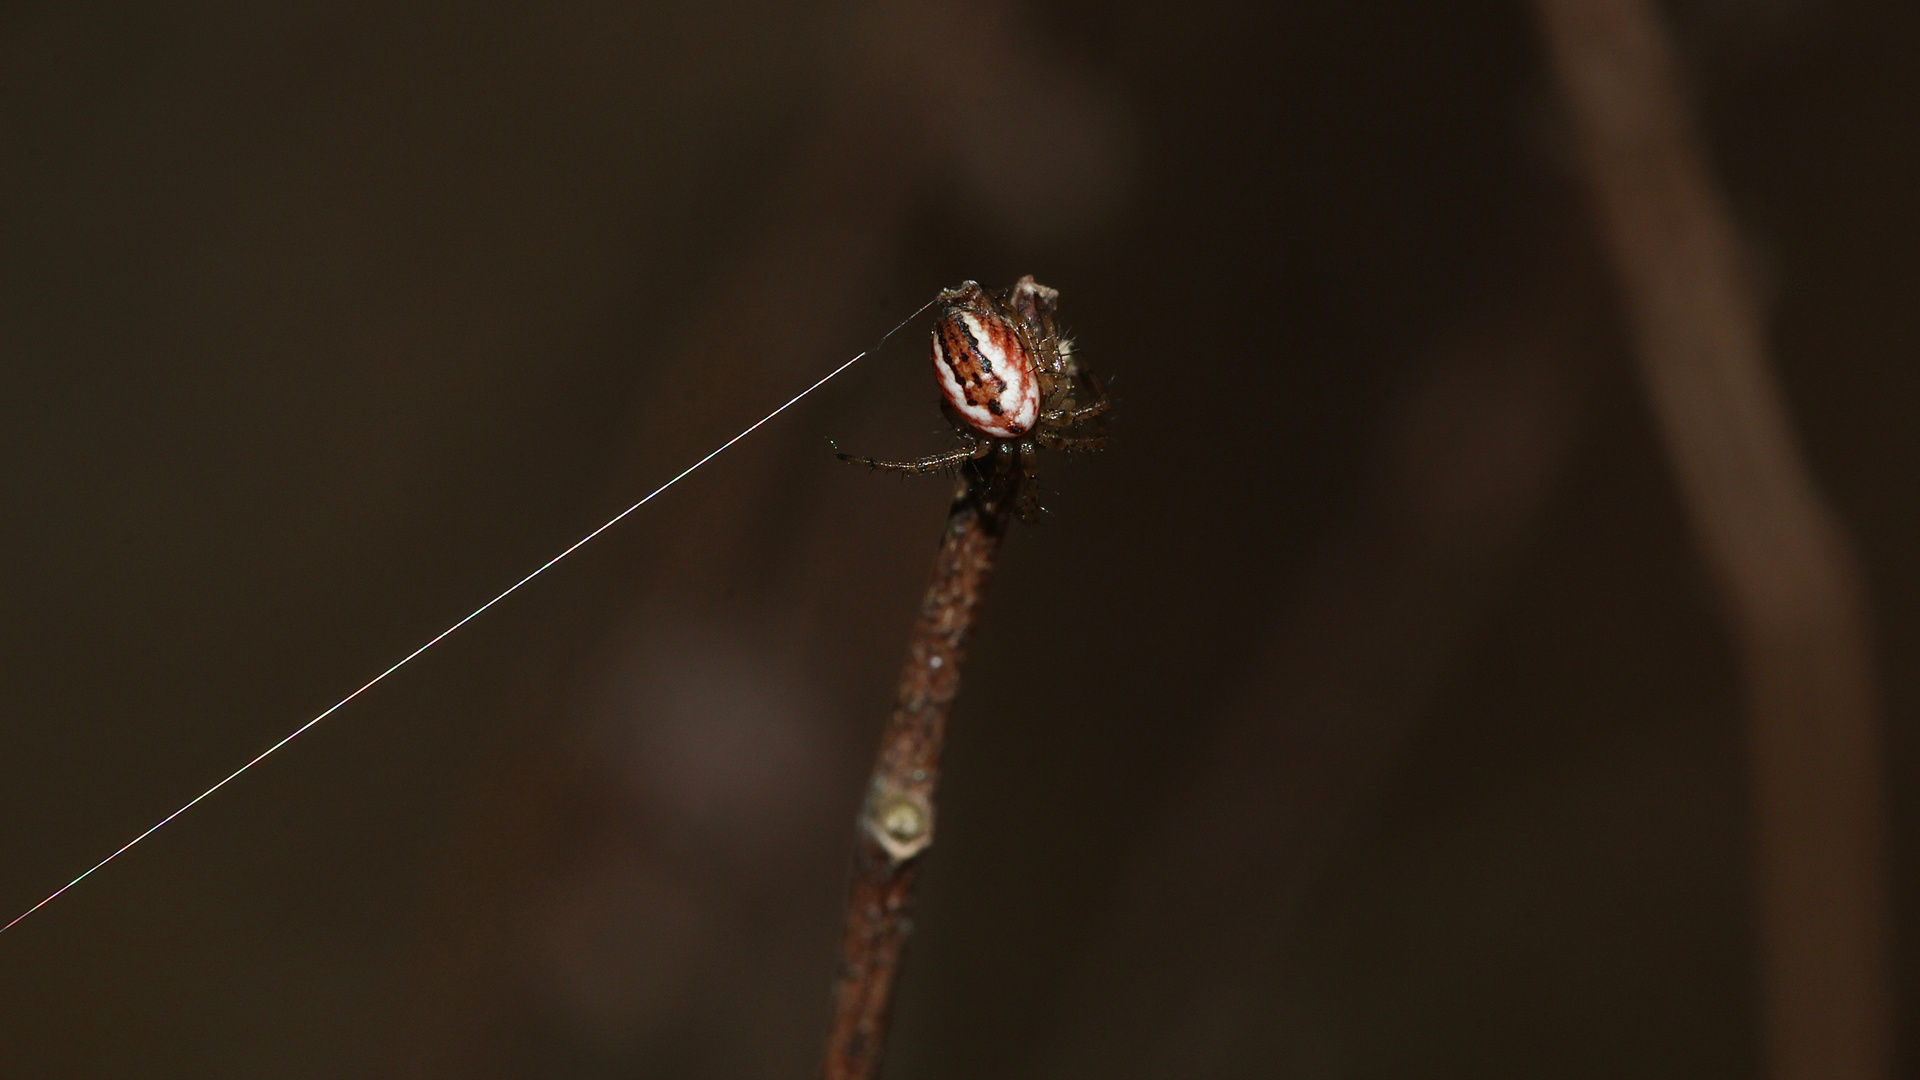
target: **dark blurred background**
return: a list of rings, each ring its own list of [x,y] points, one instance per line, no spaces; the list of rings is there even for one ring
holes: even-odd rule
[[[1753,1076],[1761,1059],[1740,672],[1645,399],[1535,22],[1523,4],[939,2],[934,3],[21,5],[0,16],[5,617],[0,628],[0,904],[11,917],[874,339],[945,285],[1038,275],[1119,400],[1110,453],[1046,461],[1047,522],[1011,536],[966,676],[888,1063],[892,1077]],[[815,1068],[862,784],[949,493],[945,480],[898,481],[838,466],[826,443],[895,458],[947,446],[918,327],[0,940],[0,1073],[57,1077],[799,1077]],[[1764,304],[1773,360],[1813,473],[1852,539],[1870,597],[1893,814],[1896,973],[1909,983],[1920,611],[1916,317],[1920,9],[1890,0],[1686,0],[1665,9]]]

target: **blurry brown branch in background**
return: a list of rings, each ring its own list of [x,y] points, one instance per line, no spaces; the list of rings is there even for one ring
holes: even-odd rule
[[[989,486],[969,467],[950,511],[922,607],[911,632],[893,712],[885,728],[860,819],[854,878],[848,899],[846,929],[834,995],[834,1009],[822,1070],[824,1080],[863,1080],[876,1074],[904,943],[909,931],[916,859],[933,841],[935,791],[948,713],[959,686],[959,673],[978,606],[991,577],[995,554],[1009,519],[1011,500],[992,497]]]
[[[1782,395],[1767,365],[1760,313],[1745,276],[1729,209],[1712,176],[1680,92],[1673,47],[1654,7],[1645,0],[1539,0],[1538,11],[1578,135],[1601,226],[1636,334],[1641,371],[1696,536],[1725,600],[1744,670],[1749,729],[1766,1053],[1775,1080],[1870,1079],[1889,1075],[1892,1048],[1882,783],[1867,624],[1861,589],[1848,545],[1799,452]]]

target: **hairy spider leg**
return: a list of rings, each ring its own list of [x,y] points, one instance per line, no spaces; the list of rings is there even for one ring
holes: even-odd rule
[[[1110,400],[1104,397],[1088,405],[1072,409],[1055,410],[1043,413],[1041,417],[1042,421],[1057,424],[1074,424],[1106,413],[1110,406]]]
[[[1037,438],[1041,445],[1052,450],[1093,452],[1106,449],[1108,445],[1108,437],[1103,435],[1081,437],[1040,434]]]
[[[893,471],[909,475],[938,472],[956,467],[970,460],[975,460],[985,456],[990,452],[993,444],[988,441],[980,441],[971,446],[962,447],[910,461],[900,462],[885,461],[842,453],[836,455],[841,461],[856,465],[863,465],[873,469]]]

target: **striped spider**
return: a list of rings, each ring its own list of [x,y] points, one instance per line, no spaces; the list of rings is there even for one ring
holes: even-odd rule
[[[962,440],[957,448],[910,461],[883,461],[839,452],[842,461],[908,475],[963,468],[985,485],[988,499],[1012,498],[1022,520],[1035,521],[1040,511],[1033,467],[1040,448],[1093,451],[1106,447],[1105,420],[1110,401],[1100,380],[1081,365],[1070,342],[1055,326],[1058,290],[1037,284],[1030,274],[997,295],[970,280],[939,295],[943,310],[931,334],[931,358],[945,414]]]

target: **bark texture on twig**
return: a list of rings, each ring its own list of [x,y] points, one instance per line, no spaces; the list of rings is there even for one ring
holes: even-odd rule
[[[827,1080],[866,1080],[877,1073],[898,968],[910,923],[916,857],[932,843],[934,820],[934,797],[948,713],[959,685],[959,672],[978,605],[991,576],[995,554],[1010,517],[1011,500],[970,467],[952,505],[923,603],[911,633],[892,714],[886,726],[859,821],[858,847],[822,1076]]]
[[[1745,674],[1753,787],[1759,927],[1769,1073],[1777,1080],[1876,1080],[1889,1074],[1892,1049],[1883,803],[1868,632],[1861,588],[1842,530],[1822,500],[1798,448],[1779,389],[1767,366],[1760,313],[1743,274],[1731,214],[1709,170],[1680,93],[1672,45],[1650,0],[1538,0],[1537,7],[1579,136],[1602,227],[1636,331],[1642,373],[1698,541],[1725,598]]]

